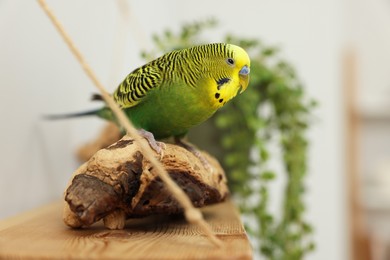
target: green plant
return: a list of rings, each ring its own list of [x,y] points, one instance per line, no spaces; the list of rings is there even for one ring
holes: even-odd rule
[[[305,134],[308,127],[310,112],[315,105],[315,101],[306,100],[303,88],[291,66],[279,57],[278,49],[264,45],[259,40],[238,38],[229,35],[222,41],[236,44],[246,49],[251,57],[251,74],[250,85],[244,93],[233,100],[210,119],[211,127],[219,133],[217,137],[219,146],[224,150],[222,161],[227,173],[231,190],[238,201],[242,214],[248,219],[256,220],[257,225],[247,225],[247,229],[251,236],[257,237],[259,242],[258,248],[267,259],[302,259],[306,253],[314,249],[314,244],[311,239],[312,227],[304,218],[305,207],[303,197],[305,189],[304,180],[306,174],[307,148],[308,144]],[[216,26],[215,20],[208,20],[184,25],[181,30],[176,34],[169,30],[160,36],[156,35],[152,38],[157,47],[155,51],[142,53],[144,58],[149,59],[155,57],[158,52],[164,52],[205,42],[201,40],[201,33],[204,29]],[[280,216],[276,217],[270,210],[269,199],[269,187],[278,174],[270,169],[268,163],[272,155],[269,150],[274,142],[280,147],[286,178],[286,183]]]

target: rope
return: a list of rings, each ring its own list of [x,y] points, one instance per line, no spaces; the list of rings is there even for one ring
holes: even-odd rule
[[[142,138],[124,113],[105,89],[99,81],[91,68],[87,63],[59,21],[47,5],[45,0],[37,0],[42,8],[48,16],[84,70],[84,71],[100,91],[105,102],[109,106],[116,116],[119,122],[125,129],[129,135],[133,137],[140,147],[142,152],[147,160],[155,167],[157,173],[168,189],[173,195],[182,207],[183,207],[187,221],[193,224],[197,224],[203,231],[212,243],[219,247],[222,247],[222,242],[218,239],[204,219],[200,211],[193,207],[192,203],[188,197],[183,191],[171,178],[160,162],[155,158],[154,153],[146,142],[141,142]]]

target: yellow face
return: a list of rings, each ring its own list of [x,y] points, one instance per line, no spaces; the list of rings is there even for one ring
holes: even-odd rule
[[[239,93],[241,94],[248,86],[249,82],[250,64],[250,60],[248,55],[245,50],[240,47],[235,45],[227,44],[227,55],[218,60],[218,68],[214,76],[213,83],[211,88],[209,94],[214,106],[218,108],[224,105],[228,101],[235,97]],[[215,88],[215,84],[217,85]]]

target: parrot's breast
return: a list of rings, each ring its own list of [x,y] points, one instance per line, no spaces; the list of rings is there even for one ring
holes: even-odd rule
[[[168,137],[185,135],[189,129],[207,120],[219,107],[211,104],[207,95],[201,88],[191,88],[184,84],[174,84],[176,85],[162,86],[151,90],[143,102],[134,107],[125,109],[125,111],[136,127],[144,129],[153,133],[155,138],[159,139]]]

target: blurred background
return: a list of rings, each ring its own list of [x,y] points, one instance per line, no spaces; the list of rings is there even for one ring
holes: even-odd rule
[[[47,1],[99,77],[111,93],[129,72],[143,63],[139,51],[152,49],[151,35],[167,28],[177,31],[182,23],[215,17],[220,25],[207,37],[212,42],[218,41],[228,31],[240,36],[260,38],[265,42],[280,47],[282,54],[295,68],[308,96],[317,100],[319,105],[314,112],[316,118],[309,131],[309,166],[306,187],[307,217],[314,227],[314,237],[317,247],[307,258],[319,260],[368,259],[390,259],[390,49],[390,0],[327,0],[267,1],[263,0],[231,1],[181,1],[177,0],[155,1],[106,1],[87,0],[83,1]],[[90,102],[90,95],[97,92],[46,16],[35,1],[0,0],[0,111],[1,115],[0,186],[0,220],[60,198],[72,173],[80,164],[75,158],[76,148],[94,138],[100,132],[104,122],[95,118],[47,122],[42,120],[42,115],[88,110],[100,106]]]

